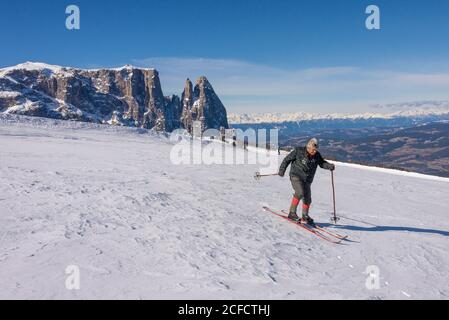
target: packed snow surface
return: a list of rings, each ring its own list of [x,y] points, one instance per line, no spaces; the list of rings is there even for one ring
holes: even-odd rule
[[[172,145],[168,139],[145,130],[12,116],[0,116],[0,299],[270,299],[449,299],[449,181],[445,179],[430,179],[405,173],[374,170],[365,167],[337,164],[335,175],[338,214],[355,220],[342,219],[336,228],[328,224],[333,209],[330,173],[319,169],[313,187],[312,217],[332,230],[349,235],[350,240],[341,245],[330,244],[275,216],[263,211],[262,206],[266,204],[275,209],[288,209],[292,193],[289,178],[269,177],[256,182],[253,177],[258,165],[172,165],[170,159]],[[67,290],[67,266],[78,266],[80,271],[80,290]],[[378,278],[372,278],[366,273],[378,269]],[[378,289],[372,287],[373,279],[378,281]]]

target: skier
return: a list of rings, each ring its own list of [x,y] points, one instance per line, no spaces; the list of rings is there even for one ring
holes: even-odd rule
[[[312,138],[305,147],[297,147],[285,158],[280,167],[278,175],[283,177],[287,168],[291,162],[290,179],[295,193],[291,205],[288,218],[305,224],[314,225],[314,221],[309,215],[310,206],[312,202],[311,191],[311,187],[316,171],[318,164],[321,168],[332,171],[335,170],[335,165],[325,161],[318,151],[319,146],[317,138]],[[301,200],[303,201],[302,210],[302,218],[300,219],[297,214],[297,208]]]

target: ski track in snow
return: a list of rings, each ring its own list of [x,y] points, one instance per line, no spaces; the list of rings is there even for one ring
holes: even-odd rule
[[[312,215],[320,222],[351,238],[342,245],[332,245],[262,210],[264,204],[274,209],[287,209],[292,193],[289,178],[269,177],[256,182],[252,177],[260,168],[254,165],[228,166],[175,166],[170,163],[169,155],[172,146],[165,137],[137,129],[108,127],[50,120],[13,117],[0,120],[0,298],[51,299],[310,299],[447,299],[449,295],[449,261],[448,182],[342,165],[335,171],[338,212],[345,216],[369,222],[379,227],[342,219],[339,226],[331,227],[328,221],[333,209],[329,172],[319,169],[313,187]],[[70,265],[78,265],[81,273],[81,290],[68,291],[65,287],[65,268]],[[366,268],[374,264],[380,269],[380,290],[366,289]]]

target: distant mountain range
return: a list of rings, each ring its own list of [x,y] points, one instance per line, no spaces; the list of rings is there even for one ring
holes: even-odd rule
[[[228,115],[232,127],[244,130],[250,129],[279,129],[279,145],[286,150],[303,145],[312,137],[319,138],[323,153],[326,157],[345,162],[352,162],[398,169],[449,177],[449,101],[423,101],[418,102],[372,106],[377,112],[360,114],[323,114],[301,113],[279,113]]]
[[[233,128],[245,130],[250,129],[275,129],[279,130],[279,140],[281,145],[285,146],[289,145],[289,141],[302,137],[308,137],[318,135],[319,133],[332,131],[339,135],[348,130],[354,130],[376,132],[391,132],[391,130],[409,128],[429,123],[449,120],[449,101],[423,101],[421,102],[372,106],[379,112],[358,114],[319,114],[299,112],[300,113],[276,113],[254,114],[230,114],[228,118],[230,123]]]
[[[227,113],[225,108],[206,77],[200,77],[194,86],[188,78],[181,97],[174,95],[164,97],[157,69],[138,68],[128,65],[121,68],[86,70],[51,65],[40,63],[27,62],[16,66],[0,69],[0,113],[45,117],[59,119],[83,121],[116,125],[133,126],[162,131],[171,131],[178,128],[185,128],[191,131],[193,121],[201,121],[204,129],[228,127]]]
[[[394,120],[400,118],[416,118],[418,119],[432,117],[430,118],[445,117],[449,114],[449,101],[419,101],[417,102],[410,102],[394,104],[378,105],[371,106],[375,112],[370,112],[354,114],[334,113],[325,114],[300,112],[292,113],[246,113],[238,114],[232,113],[228,115],[228,119],[231,124],[279,124],[289,122],[301,122],[305,121],[328,120],[332,121],[337,120],[350,120],[354,121],[373,120],[377,119],[382,120]]]

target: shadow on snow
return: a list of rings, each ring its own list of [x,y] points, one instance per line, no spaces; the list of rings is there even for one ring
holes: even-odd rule
[[[327,223],[320,223],[320,226],[327,227],[333,227],[339,229],[355,231],[372,232],[382,232],[393,231],[410,232],[421,233],[436,234],[449,237],[449,231],[439,230],[424,228],[409,227],[395,226],[372,226],[366,227],[346,225],[335,225]]]

